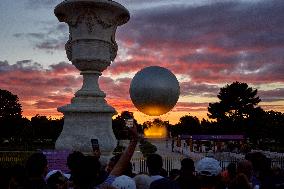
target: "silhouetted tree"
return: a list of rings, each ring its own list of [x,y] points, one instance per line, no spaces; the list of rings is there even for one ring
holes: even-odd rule
[[[58,119],[47,118],[46,116],[42,116],[37,114],[37,115],[31,118],[31,132],[34,139],[50,139],[54,141],[57,139],[61,132],[63,128],[64,120],[64,118]]]
[[[210,113],[208,114],[209,118],[216,119],[219,124],[225,123],[228,124],[242,124],[245,119],[249,118],[252,113],[261,107],[257,106],[261,99],[257,95],[257,89],[254,89],[248,86],[246,83],[235,82],[222,88],[217,96],[220,101],[215,103],[209,103],[208,112]]]
[[[152,121],[148,121],[144,122],[142,126],[143,128],[144,129],[149,128],[155,125],[155,126],[160,127],[164,127],[168,128],[169,124],[170,126],[169,121],[164,121],[158,118],[156,118]]]
[[[201,132],[201,128],[199,119],[195,116],[187,115],[183,116],[182,116],[177,124],[171,127],[171,132],[173,136],[176,136],[182,134],[192,134],[199,133]]]
[[[274,150],[284,150],[284,140],[283,136],[284,128],[284,113],[279,112],[275,111],[265,111],[261,110],[263,111],[257,111],[253,114],[251,116],[247,122],[248,122],[248,126],[246,129],[247,136],[249,137],[251,143],[256,147],[261,148],[267,150],[270,148]]]
[[[17,96],[6,90],[4,90],[0,89],[0,136],[6,138],[10,138],[17,135],[21,132],[23,128],[22,125],[24,120],[22,120],[22,112],[21,105]]]
[[[14,119],[21,118],[22,116],[22,112],[21,105],[19,102],[18,96],[13,94],[10,92],[9,91],[0,89],[0,120],[9,119]]]

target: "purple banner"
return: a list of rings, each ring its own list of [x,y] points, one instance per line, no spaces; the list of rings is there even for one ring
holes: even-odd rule
[[[185,139],[200,140],[245,140],[244,135],[181,135],[181,139]]]
[[[69,171],[68,167],[67,166],[67,159],[68,155],[72,152],[68,151],[43,151],[43,154],[46,155],[48,162],[48,167],[49,171],[54,170],[60,170],[65,173],[68,173]]]

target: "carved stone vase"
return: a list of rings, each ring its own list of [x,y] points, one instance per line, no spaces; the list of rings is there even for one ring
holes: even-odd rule
[[[75,97],[71,99],[71,104],[66,105],[57,109],[64,114],[64,123],[63,130],[56,143],[56,149],[65,150],[76,150],[84,152],[92,152],[91,139],[98,139],[102,156],[110,156],[116,145],[116,141],[112,129],[112,117],[116,112],[114,108],[107,104],[104,92],[100,90],[98,83],[98,79],[101,74],[111,63],[116,58],[118,47],[115,40],[115,34],[117,27],[125,23],[129,20],[129,13],[127,9],[121,5],[113,1],[107,0],[66,0],[56,6],[54,12],[60,22],[66,22],[69,27],[69,39],[65,45],[67,57],[77,69],[81,71],[81,75],[83,75],[83,87],[75,93]]]

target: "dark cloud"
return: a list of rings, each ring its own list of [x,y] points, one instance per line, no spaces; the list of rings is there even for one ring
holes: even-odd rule
[[[259,90],[258,93],[260,97],[262,100],[262,102],[267,102],[280,101],[284,101],[284,88],[275,88],[277,89],[269,90]]]
[[[189,81],[190,82],[184,82],[180,83],[181,93],[182,96],[192,95],[197,96],[216,97],[220,89],[217,85],[212,85],[196,83],[193,83]]]
[[[43,22],[40,24],[44,25],[41,30],[43,31],[36,33],[15,33],[13,36],[20,39],[26,39],[30,41],[35,49],[44,50],[48,52],[52,52],[58,50],[65,50],[65,43],[67,42],[68,38],[68,29],[67,24],[63,23],[55,23]]]
[[[72,64],[65,62],[60,62],[57,64],[53,64],[49,66],[52,71],[54,71],[64,73],[68,73],[76,71],[76,69]]]
[[[201,103],[185,102],[178,102],[174,108],[173,112],[174,111],[178,111],[189,112],[194,112],[203,111],[201,112],[207,111],[207,108],[209,103]]]
[[[211,97],[216,96],[219,91],[220,84],[230,83],[234,81],[244,82],[258,86],[269,83],[284,84],[284,1],[280,0],[258,1],[216,1],[209,3],[200,3],[193,6],[185,0],[171,1],[167,0],[150,1],[141,1],[119,0],[123,5],[131,7],[131,18],[129,23],[118,28],[117,39],[120,45],[120,53],[118,57],[104,73],[113,76],[118,76],[124,73],[134,73],[145,67],[156,65],[166,67],[175,74],[186,78],[180,83],[182,95],[187,95]],[[72,65],[64,62],[52,65],[48,69],[44,69],[41,65],[30,60],[24,60],[11,65],[6,61],[0,61],[0,87],[8,88],[24,96],[26,105],[31,98],[36,99],[35,107],[42,108],[47,108],[51,106],[59,106],[61,102],[68,103],[74,92],[80,88],[82,80],[78,77],[79,73]],[[68,28],[66,23],[45,23],[39,32],[13,34],[19,39],[27,39],[32,43],[34,48],[50,52],[64,50],[64,46],[68,38]],[[109,77],[100,77],[100,87],[106,92],[108,102],[116,107],[134,109],[128,94],[131,78],[114,79]],[[258,90],[263,102],[269,102],[283,100],[283,88],[266,91]],[[206,111],[207,104],[178,103],[174,111]],[[58,4],[60,0],[28,0],[31,8],[51,8]],[[263,106],[267,108],[273,107],[267,104]],[[64,96],[68,97],[60,101]]]
[[[177,74],[185,74],[190,75],[192,81],[200,83],[204,82],[208,83],[231,82],[237,80],[245,82],[260,83],[267,83],[272,81],[283,82],[284,80],[280,70],[283,70],[284,52],[284,1],[277,0],[248,2],[242,1],[216,1],[213,3],[203,3],[193,6],[188,3],[182,5],[159,1],[155,2],[153,6],[147,6],[147,1],[131,2],[123,0],[119,2],[125,5],[143,5],[141,9],[134,11],[130,20],[126,25],[119,27],[117,37],[121,44],[120,48],[127,49],[127,54],[131,57],[126,60],[118,60],[110,66],[107,71],[113,74],[135,72],[144,67],[154,65],[164,66]],[[18,37],[26,37],[32,40],[35,48],[52,52],[58,50],[63,50],[68,37],[68,29],[67,25],[63,23],[57,24],[49,24],[42,33],[14,34]],[[51,4],[56,1],[44,1],[44,4]]]
[[[134,13],[129,23],[121,27],[118,31],[118,39],[124,42],[129,49],[128,53],[133,57],[130,60],[118,62],[110,68],[111,73],[116,73],[129,70],[136,71],[139,65],[148,66],[155,64],[155,62],[173,70],[177,73],[190,75],[194,82],[223,83],[239,80],[246,82],[261,83],[267,83],[272,81],[283,82],[283,77],[279,72],[284,69],[284,2],[282,1],[260,1],[254,2],[234,1],[220,2],[198,6],[166,6],[140,10]],[[271,73],[273,69],[277,74]]]
[[[53,95],[55,96],[48,96],[48,97],[37,100],[36,103],[34,103],[35,108],[40,109],[49,109],[56,108],[62,106],[63,106],[70,103],[70,97],[68,96],[63,95],[57,96]]]
[[[45,34],[43,33],[16,33],[12,36],[19,38],[26,37],[27,38],[31,38],[40,39],[40,40],[44,38]]]
[[[20,60],[22,61],[17,61],[16,64],[11,65],[6,61],[0,61],[0,74],[2,71],[2,73],[16,70],[20,70],[24,72],[27,72],[36,70],[40,70],[42,69],[42,65],[36,62],[32,62],[32,60]]]
[[[105,77],[101,76],[99,82],[101,87],[103,91],[107,94],[107,98],[122,99],[126,100],[130,100],[129,91],[130,84],[131,80],[131,78],[120,78],[116,80],[112,79],[109,77]]]
[[[27,5],[27,8],[35,9],[36,8],[50,8],[54,7],[61,2],[63,1],[61,0],[27,0],[26,7]]]
[[[68,104],[76,91],[82,87],[82,77],[79,77],[79,71],[71,64],[64,62],[60,62],[56,64],[50,65],[48,69],[43,68],[39,63],[34,62],[31,60],[23,60],[11,65],[6,61],[0,61],[0,88],[8,90],[19,96],[20,101],[24,108],[25,115],[30,114],[27,112],[33,112],[57,113],[56,108],[63,105]],[[128,94],[131,78],[120,78],[115,80],[108,77],[100,77],[100,86],[107,95],[107,101],[116,108],[120,109],[128,107],[134,109]]]
[[[64,89],[66,88],[79,88],[82,79],[77,77],[78,71],[71,65],[67,63],[61,62],[55,65],[51,65],[49,69],[44,69],[40,63],[34,62],[31,60],[23,60],[11,65],[6,61],[4,63],[0,62],[0,82],[1,80],[0,87],[9,90],[18,95],[22,101],[31,101],[39,99],[44,98],[53,94],[57,93],[61,93],[68,96],[74,95]]]
[[[283,20],[284,16],[283,7],[284,9],[284,1],[263,1],[257,3],[245,2],[238,2],[234,1],[230,2],[217,3],[194,7],[190,6],[165,6],[152,9],[142,10],[134,14],[133,17],[127,25],[120,30],[119,36],[126,39],[130,38],[143,46],[149,46],[153,45],[158,46],[162,44],[169,44],[176,42],[194,47],[213,46],[216,48],[222,48],[226,50],[235,50],[259,47],[273,47],[278,46],[280,42],[283,42],[284,38],[282,34],[284,30]]]

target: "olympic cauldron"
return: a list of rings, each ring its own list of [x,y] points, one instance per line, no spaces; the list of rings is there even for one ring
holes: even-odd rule
[[[174,107],[178,100],[180,92],[179,82],[173,73],[167,69],[162,67],[156,66],[151,66],[145,68],[141,70],[136,74],[132,80],[129,91],[131,99],[133,103],[137,109],[145,114],[152,116],[156,116],[164,114],[171,110]]]

